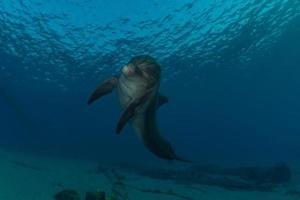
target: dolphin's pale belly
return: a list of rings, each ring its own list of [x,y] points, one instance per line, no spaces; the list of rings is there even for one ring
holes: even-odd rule
[[[153,91],[152,95],[150,95],[148,100],[138,107],[134,115],[130,121],[132,127],[142,143],[153,153],[158,156],[165,159],[175,159],[177,158],[170,144],[160,135],[156,122],[156,112],[157,108],[158,86],[155,87]],[[123,75],[121,75],[118,82],[117,91],[118,97],[121,105],[123,109],[126,109],[128,105],[138,98],[145,94],[147,87],[147,83],[140,80],[128,79]]]
[[[121,105],[124,110],[134,99],[135,99],[141,96],[145,90],[145,86],[146,87],[143,83],[137,84],[135,80],[131,80],[127,79],[124,75],[121,75],[119,79],[118,85],[117,88],[117,94]]]
[[[145,90],[146,85],[145,87],[143,84],[137,84],[137,83],[130,80],[126,79],[126,77],[122,75],[119,79],[119,81],[117,91],[119,100],[122,107],[124,109],[135,99],[139,97],[143,94]],[[145,120],[150,120],[145,118],[145,112],[149,103],[150,102],[146,102],[138,108],[138,112],[135,113],[135,114],[131,120],[131,124],[136,133],[140,139],[144,144],[145,136],[149,134],[155,134],[148,131],[146,131],[147,127]]]

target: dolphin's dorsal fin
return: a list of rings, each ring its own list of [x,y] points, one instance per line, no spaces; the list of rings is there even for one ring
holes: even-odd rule
[[[89,98],[88,103],[89,105],[101,97],[107,94],[112,92],[112,91],[116,86],[118,82],[118,81],[117,77],[112,77],[106,80],[97,87],[96,89]]]
[[[161,94],[159,94],[158,99],[158,103],[157,108],[158,108],[162,105],[168,103],[169,101],[168,97],[165,96]]]
[[[151,94],[153,90],[151,89],[150,89],[139,98],[136,99],[131,102],[122,114],[122,115],[118,123],[116,133],[119,134],[128,121],[134,116],[136,108],[146,102],[149,97]]]

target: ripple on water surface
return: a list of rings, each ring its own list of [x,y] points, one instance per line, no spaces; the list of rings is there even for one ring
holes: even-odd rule
[[[64,88],[74,81],[98,80],[102,77],[116,71],[133,56],[139,54],[150,54],[157,58],[164,67],[165,79],[170,79],[187,72],[192,74],[196,77],[200,68],[213,65],[218,66],[233,63],[245,63],[250,62],[255,52],[267,50],[269,46],[275,43],[292,20],[299,16],[300,5],[299,1],[291,0],[270,0],[258,1],[226,0],[206,1],[202,0],[186,1],[167,1],[163,3],[152,1],[144,1],[125,3],[116,0],[112,1],[98,1],[94,0],[86,1],[57,1],[53,0],[45,2],[41,0],[20,1],[0,1],[0,55],[2,62],[0,66],[1,75],[20,81],[30,80],[54,83]]]

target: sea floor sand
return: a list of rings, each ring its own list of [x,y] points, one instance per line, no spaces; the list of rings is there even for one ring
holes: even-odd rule
[[[103,173],[94,173],[93,171],[99,164],[87,161],[39,156],[17,152],[0,151],[0,200],[54,200],[53,196],[58,192],[64,189],[73,189],[78,191],[84,200],[85,191],[105,191],[108,196],[116,196],[121,200],[125,199],[132,200],[216,200],[224,199],[229,200],[293,200],[300,199],[300,186],[298,181],[300,177],[299,168],[291,167],[294,173],[293,180],[290,184],[278,188],[274,191],[270,192],[246,191],[232,191],[213,186],[199,185],[187,185],[177,184],[169,180],[158,180],[141,176],[127,170],[117,169],[113,169],[108,165],[103,165]]]

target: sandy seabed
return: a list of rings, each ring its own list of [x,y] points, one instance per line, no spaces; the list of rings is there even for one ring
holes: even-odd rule
[[[79,192],[83,200],[85,192],[90,191],[105,191],[107,196],[118,196],[118,199],[137,200],[216,200],[224,199],[229,200],[291,200],[300,199],[300,168],[294,167],[297,166],[292,164],[293,178],[290,184],[282,186],[271,192],[245,191],[232,191],[213,186],[200,185],[184,186],[168,180],[157,180],[120,169],[108,172],[110,168],[107,164],[105,170],[107,173],[93,173],[93,171],[99,164],[88,161],[39,156],[17,152],[13,152],[0,150],[0,200],[54,200],[54,195],[58,192],[64,189],[73,189]]]

